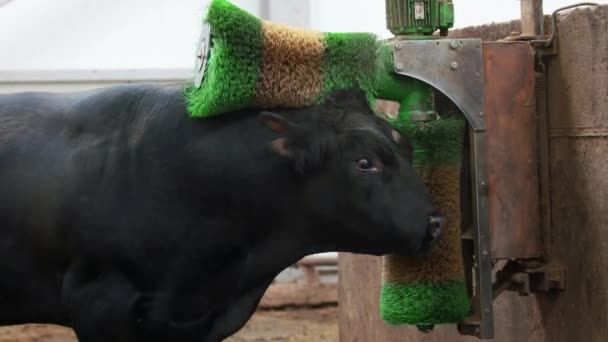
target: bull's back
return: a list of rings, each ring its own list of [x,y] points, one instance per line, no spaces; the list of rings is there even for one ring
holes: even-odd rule
[[[44,255],[51,246],[56,236],[52,230],[53,222],[57,219],[52,212],[57,208],[61,189],[61,180],[56,177],[60,170],[61,156],[58,152],[58,147],[54,141],[61,132],[53,130],[53,120],[59,120],[67,103],[67,96],[36,93],[23,93],[11,95],[0,95],[0,324],[11,324],[53,320],[61,320],[62,316],[59,297],[61,278],[58,260],[46,259]]]
[[[61,220],[60,215],[74,183],[78,181],[71,159],[73,155],[75,146],[72,141],[75,133],[70,118],[70,112],[75,96],[71,95],[40,93],[20,93],[12,95],[0,95],[0,219],[3,223],[0,232],[3,236],[20,237],[19,242],[28,241],[36,251],[41,251],[50,246],[53,237],[60,233],[52,230]]]
[[[146,109],[141,100],[156,89],[151,86],[123,86],[71,94],[27,93],[0,95],[0,325],[31,322],[62,323],[65,317],[61,301],[61,288],[66,268],[72,261],[73,253],[82,237],[82,222],[75,222],[87,208],[86,201],[95,201],[85,195],[95,192],[96,178],[110,162],[107,155],[114,145],[124,145],[122,141],[115,141],[117,136],[131,136],[129,129],[137,124],[137,115]]]
[[[44,241],[40,249],[61,245],[53,237],[74,233],[56,230],[69,225],[67,216],[74,213],[77,205],[93,199],[86,196],[101,188],[100,181],[107,181],[106,188],[115,186],[113,182],[119,183],[125,172],[126,158],[133,154],[130,150],[133,140],[142,135],[140,126],[149,119],[145,114],[154,112],[154,106],[163,101],[157,94],[165,89],[149,85],[111,86],[86,92],[62,94],[50,93],[23,93],[0,96],[0,220],[4,221],[0,233],[16,235],[28,230],[29,239],[34,245],[40,240]],[[53,255],[58,256],[59,252],[53,249]]]

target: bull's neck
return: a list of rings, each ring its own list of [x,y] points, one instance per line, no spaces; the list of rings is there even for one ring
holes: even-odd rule
[[[190,181],[193,187],[201,190],[201,201],[205,204],[228,209],[233,217],[242,217],[255,222],[264,222],[266,226],[289,218],[291,208],[298,208],[300,199],[299,187],[286,161],[271,150],[271,141],[276,138],[275,134],[259,123],[256,112],[247,112],[227,113],[225,118],[191,119],[190,125],[193,132],[184,134],[191,137],[189,142],[184,142],[186,159],[188,160],[188,168],[194,171]]]

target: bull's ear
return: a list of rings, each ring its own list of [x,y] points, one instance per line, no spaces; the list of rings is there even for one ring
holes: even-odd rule
[[[266,111],[264,111],[259,114],[259,119],[261,123],[271,129],[272,131],[286,135],[289,130],[293,128],[294,124],[282,116],[278,114]],[[271,143],[271,149],[276,153],[284,157],[292,157],[293,153],[288,147],[288,138],[284,136],[276,139]]]
[[[285,133],[293,127],[293,123],[292,123],[281,115],[270,112],[264,111],[259,114],[259,118],[261,122],[275,132],[280,133]]]
[[[293,157],[293,151],[289,149],[288,144],[287,138],[286,137],[282,137],[274,140],[271,143],[271,149],[276,153],[281,156],[290,158]]]

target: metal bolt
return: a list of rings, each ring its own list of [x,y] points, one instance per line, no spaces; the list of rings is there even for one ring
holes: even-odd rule
[[[450,46],[453,50],[454,49],[458,48],[458,42],[454,40],[455,41],[451,41]]]
[[[479,112],[479,116],[484,116],[484,113],[483,112]]]
[[[396,69],[400,71],[404,69],[404,65],[401,63],[399,63],[396,65]]]
[[[484,180],[483,179],[480,183],[479,190],[480,192],[485,193],[486,193],[488,189],[488,185],[486,181]],[[488,254],[483,254],[486,255]]]
[[[475,75],[476,78],[480,78],[480,76],[481,76],[479,72],[476,72]]]
[[[451,69],[456,70],[459,66],[458,62],[452,62],[451,65]]]
[[[421,325],[417,326],[418,330],[423,333],[429,333],[433,331],[434,327],[433,325]]]
[[[478,49],[481,45],[478,41],[475,45]]]
[[[397,50],[401,50],[402,48],[402,43],[398,42],[395,44],[395,49]]]
[[[523,273],[517,273],[512,275],[511,281],[516,284],[524,284],[526,281],[527,275]]]

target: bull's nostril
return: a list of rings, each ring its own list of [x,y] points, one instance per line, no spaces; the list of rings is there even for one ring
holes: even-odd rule
[[[429,236],[433,239],[438,239],[441,234],[444,227],[444,218],[440,216],[430,216],[428,220],[428,232]]]

